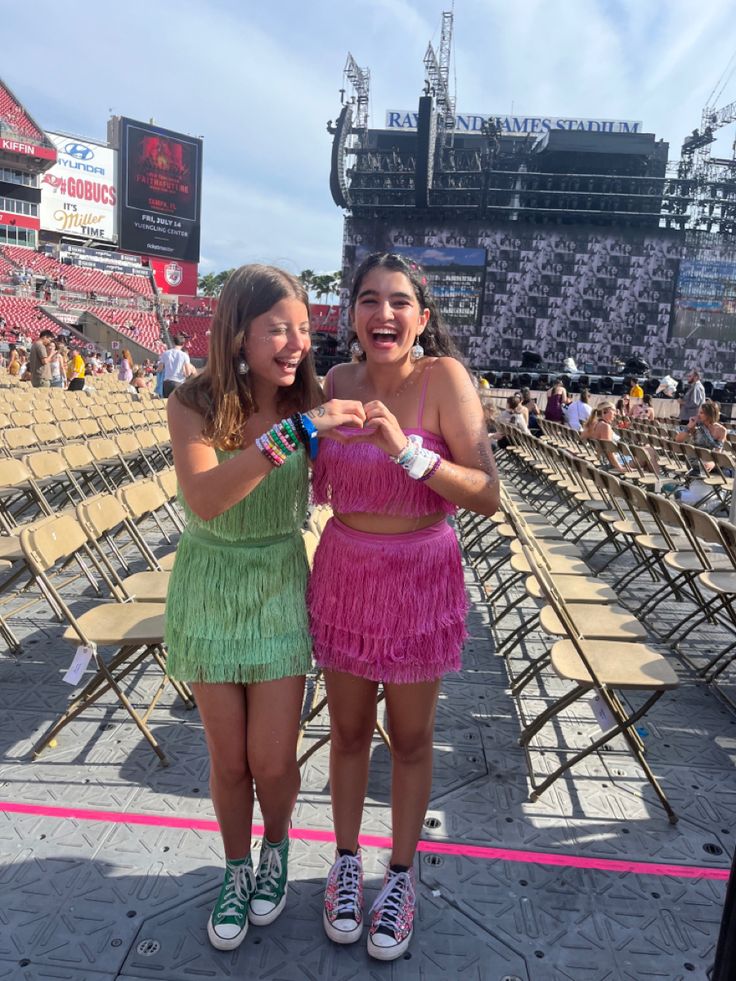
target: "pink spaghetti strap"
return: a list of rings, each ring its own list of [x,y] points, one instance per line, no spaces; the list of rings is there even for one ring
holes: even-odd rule
[[[429,379],[429,375],[436,361],[434,361],[425,369],[423,382],[418,409],[418,417],[417,428],[421,431],[423,428],[422,424],[424,407]]]

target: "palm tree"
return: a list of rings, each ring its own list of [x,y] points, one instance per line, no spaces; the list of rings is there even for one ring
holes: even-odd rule
[[[219,296],[225,283],[234,270],[230,269],[215,273],[210,273],[200,276],[198,282],[199,291],[206,296]]]
[[[312,292],[315,275],[311,269],[306,269],[299,273],[298,278],[301,282],[308,294],[311,290]]]

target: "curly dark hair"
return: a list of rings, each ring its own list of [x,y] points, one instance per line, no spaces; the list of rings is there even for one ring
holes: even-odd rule
[[[409,281],[421,310],[429,310],[430,316],[426,326],[421,336],[421,344],[424,349],[425,355],[435,357],[452,357],[464,364],[463,359],[450,334],[428,286],[426,276],[419,265],[407,258],[395,253],[382,253],[377,252],[369,255],[362,261],[354,273],[349,304],[351,313],[354,309],[363,280],[369,272],[379,268],[402,273]],[[349,345],[357,338],[352,331],[349,338]],[[366,359],[363,353],[361,360]]]

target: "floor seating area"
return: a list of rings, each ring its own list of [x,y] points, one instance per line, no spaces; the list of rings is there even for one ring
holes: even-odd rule
[[[17,386],[2,389],[5,410],[0,419],[0,633],[11,653],[18,654],[22,646],[14,630],[14,620],[38,600],[37,590],[47,603],[50,622],[57,621],[60,641],[91,650],[96,671],[35,746],[36,754],[59,736],[63,728],[107,692],[113,692],[164,764],[167,757],[145,724],[166,683],[163,637],[165,587],[176,544],[171,539],[168,554],[157,556],[140,527],[142,519],[151,519],[162,529],[158,514],[179,520],[174,502],[176,495],[164,404],[150,396],[134,402],[123,384],[102,375],[94,390],[77,393]],[[123,680],[146,662],[156,667],[162,679],[149,706],[142,713],[131,704],[125,692]],[[94,599],[83,598],[87,609],[79,613],[70,603],[69,587],[81,578],[87,581]],[[171,682],[187,708],[194,704],[187,687]]]
[[[501,511],[491,519],[463,514],[458,525],[465,551],[487,596],[497,655],[503,659],[519,722],[533,801],[594,754],[613,750],[627,754],[648,781],[651,791],[671,822],[679,819],[666,787],[649,760],[647,714],[687,678],[736,711],[736,527],[728,519],[733,478],[729,476],[736,463],[731,453],[706,453],[701,461],[714,464],[703,501],[715,504],[715,515],[657,493],[660,479],[635,459],[624,474],[610,472],[606,446],[581,441],[568,428],[545,422],[543,439],[526,436],[511,426],[498,425],[508,443],[498,456],[505,479]],[[663,425],[643,425],[626,434],[630,448],[653,446],[662,475],[680,479],[689,465],[683,444],[673,443]],[[585,730],[585,739],[560,748],[561,718]],[[532,636],[536,639],[534,657],[526,656]]]

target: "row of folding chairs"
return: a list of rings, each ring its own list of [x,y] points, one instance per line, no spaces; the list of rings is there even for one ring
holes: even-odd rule
[[[112,446],[107,453],[96,453],[87,446],[79,444],[63,448],[59,451],[40,451],[19,459],[0,459],[0,615],[0,633],[12,651],[19,651],[22,645],[11,627],[11,620],[36,604],[36,594],[28,588],[33,585],[20,543],[22,532],[49,517],[70,514],[81,502],[96,498],[99,494],[128,493],[133,488],[155,485],[158,489],[156,507],[140,513],[131,513],[129,518],[139,524],[147,518],[154,524],[159,542],[172,543],[172,535],[166,528],[173,528],[175,536],[182,530],[181,518],[175,503],[177,490],[174,468],[160,466],[156,470],[142,453],[135,462],[125,458],[120,448]]]
[[[640,622],[618,602],[616,592],[592,574],[578,549],[527,504],[516,504],[504,489],[501,512],[490,521],[467,515],[461,516],[460,526],[466,552],[479,573],[490,564],[494,567],[493,581],[501,583],[489,594],[497,638],[496,652],[505,657],[513,695],[522,723],[520,742],[525,754],[534,800],[583,760],[620,738],[647,778],[672,823],[678,818],[647,761],[645,747],[636,727],[667,690],[677,687],[678,678],[667,658],[653,646]],[[596,698],[602,732],[583,748],[563,755],[560,764],[539,778],[534,763],[535,753],[546,748],[539,741],[543,732],[582,699]],[[524,699],[525,690],[547,670],[566,684],[565,691],[532,716],[528,706],[537,704],[535,699]],[[523,640],[534,631],[547,640],[542,653],[528,659],[520,671],[512,670]],[[504,638],[498,632],[498,626],[512,610],[522,611],[520,625]],[[532,602],[532,615],[525,609]]]
[[[578,434],[558,424],[544,423],[542,427],[546,442],[608,467],[612,458],[628,460],[624,465],[626,478],[654,486],[659,480],[674,480],[689,485],[696,477],[703,485],[702,497],[697,502],[700,507],[713,503],[719,512],[728,513],[731,506],[734,478],[736,471],[736,455],[730,444],[722,450],[713,450],[678,442],[659,433],[622,430],[619,442],[599,440],[581,440]],[[700,464],[700,472],[693,471],[694,464]]]
[[[735,659],[736,605],[736,526],[726,519],[717,519],[699,508],[675,502],[646,485],[624,480],[556,447],[520,437],[509,453],[510,467],[527,500],[536,503],[541,513],[561,530],[573,546],[588,539],[590,546],[581,556],[587,563],[604,547],[611,552],[597,571],[603,572],[628,555],[636,560],[633,568],[625,564],[612,586],[627,589],[636,613],[662,641],[672,645],[706,682],[715,682]],[[687,645],[688,636],[706,622],[721,627],[722,643],[712,640],[713,649],[706,661],[696,659]],[[662,631],[658,612],[667,600],[685,604],[669,629]],[[650,595],[637,584],[641,576],[650,576],[654,585]]]
[[[168,682],[188,708],[195,704],[187,686],[168,679],[165,670],[164,628],[166,591],[174,552],[160,559],[154,554],[141,530],[141,522],[168,504],[168,494],[157,477],[120,488],[115,494],[100,494],[80,502],[73,510],[48,516],[21,528],[19,539],[23,561],[54,617],[61,622],[63,642],[85,651],[94,667],[90,678],[33,747],[34,757],[59,736],[63,729],[106,693],[112,691],[163,763],[168,761],[147,723]],[[157,668],[161,679],[143,713],[136,709],[123,684],[132,673],[151,665]],[[99,600],[84,599],[82,612],[77,610],[79,579],[88,581]],[[146,571],[131,572],[132,551],[137,562],[147,565]],[[74,582],[74,596],[66,595]]]

